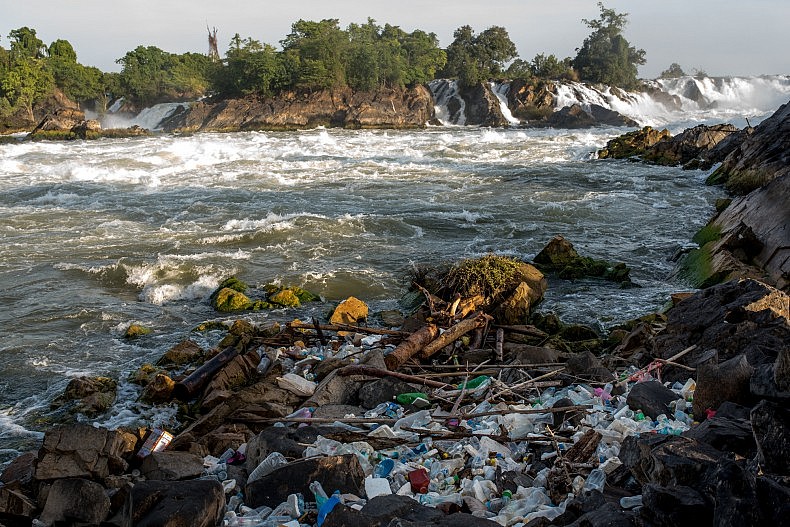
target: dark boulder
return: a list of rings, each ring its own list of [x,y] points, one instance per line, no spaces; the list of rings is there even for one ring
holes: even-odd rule
[[[694,393],[693,412],[698,419],[702,419],[707,409],[717,409],[723,402],[728,401],[739,404],[747,404],[750,400],[750,380],[755,369],[750,366],[745,354],[741,354],[718,364],[702,364],[698,366],[697,371],[696,388]]]
[[[748,459],[753,457],[756,452],[756,446],[749,417],[749,408],[741,407],[746,413],[745,417],[728,416],[727,409],[729,405],[738,406],[731,403],[724,403],[717,411],[716,415],[712,418],[708,419],[686,431],[682,435],[703,443],[707,444],[720,451],[733,453]]]
[[[576,251],[571,242],[558,235],[553,238],[534,258],[534,262],[538,268],[545,272],[557,273],[560,278],[572,280],[587,277],[597,277],[627,285],[631,284],[630,271],[623,263],[612,263],[605,260],[582,256]]]
[[[685,164],[701,156],[703,152],[710,150],[727,138],[738,133],[740,129],[730,124],[709,125],[699,125],[689,129],[665,141],[658,142],[647,150],[643,156],[645,161],[663,165],[674,165]]]
[[[338,456],[309,458],[295,461],[276,469],[270,473],[246,485],[246,505],[255,508],[264,505],[271,507],[275,507],[287,499],[288,495],[295,493],[301,493],[306,496],[312,495],[308,485],[314,481],[319,481],[328,494],[339,489],[343,493],[352,493],[360,496],[364,494],[364,481],[365,475],[356,456],[352,454]]]
[[[272,427],[265,428],[262,432],[251,439],[248,443],[246,451],[246,469],[251,473],[271,452],[279,452],[287,458],[302,458],[307,445],[313,444],[317,439],[319,435],[326,436],[336,432],[342,431],[342,429],[326,426],[307,426],[295,428],[289,427]]]
[[[641,512],[642,517],[655,525],[665,527],[697,527],[703,525],[712,525],[713,511],[703,495],[693,488],[681,485],[665,486],[649,484],[643,488],[643,506]]]
[[[752,409],[751,416],[752,427],[757,446],[757,458],[763,472],[786,476],[790,476],[790,410],[780,406],[775,403],[764,400]]]
[[[780,107],[772,116],[760,123],[743,143],[726,157],[718,169],[710,176],[709,181],[716,183],[724,183],[726,188],[735,194],[744,195],[778,177],[790,175],[790,102]]]
[[[213,527],[220,524],[225,511],[225,495],[221,484],[215,480],[189,480],[187,481],[142,481],[135,484],[124,506],[123,515],[123,525],[139,527]]]
[[[364,408],[370,409],[374,408],[381,403],[394,401],[395,397],[400,394],[413,392],[417,389],[412,385],[393,377],[386,377],[364,384],[359,391],[359,397],[360,405]]]
[[[586,108],[579,104],[574,104],[562,108],[549,115],[546,120],[529,124],[536,126],[569,129],[591,128],[597,126],[638,126],[637,122],[617,112],[596,104],[589,104]]]
[[[406,496],[388,495],[373,498],[359,511],[343,506],[336,506],[326,519],[324,527],[372,527],[387,526],[394,520],[424,524],[441,520],[446,515],[437,509],[424,506],[420,504],[415,500]]]
[[[654,356],[667,359],[693,345],[695,349],[677,361],[693,367],[698,366],[708,351],[716,349],[719,361],[726,361],[743,353],[751,367],[775,362],[779,351],[790,343],[790,327],[787,322],[788,316],[788,298],[786,294],[758,281],[746,279],[732,281],[705,289],[684,300],[668,311],[666,328],[654,338]],[[686,379],[687,372],[667,366],[663,371],[665,380]]]
[[[661,414],[671,415],[672,413],[669,407],[670,403],[681,398],[681,397],[658,381],[640,382],[633,386],[628,395],[626,401],[629,407],[633,410],[641,409],[644,414],[654,420]]]
[[[110,501],[103,486],[93,481],[82,479],[62,479],[54,482],[47,494],[46,503],[39,519],[45,524],[50,525],[56,522],[65,522],[97,525],[104,521],[110,510]]]

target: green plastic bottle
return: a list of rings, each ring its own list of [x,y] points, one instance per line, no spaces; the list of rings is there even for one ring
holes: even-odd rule
[[[414,392],[410,393],[404,393],[397,395],[395,399],[398,404],[405,405],[411,404],[419,408],[423,408],[429,406],[430,402],[428,397],[426,394],[418,392]]]
[[[481,385],[489,380],[488,376],[483,375],[474,378],[465,383],[462,383],[457,386],[458,389],[463,389],[465,384],[467,390],[473,390],[481,386]]]

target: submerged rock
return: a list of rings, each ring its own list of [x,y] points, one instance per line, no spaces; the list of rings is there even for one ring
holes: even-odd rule
[[[617,112],[595,104],[590,104],[587,109],[578,104],[564,107],[552,113],[545,120],[529,123],[533,126],[573,129],[584,128],[590,128],[596,126],[638,126],[637,122]]]
[[[630,277],[630,270],[624,263],[610,263],[609,261],[580,256],[571,243],[563,237],[558,235],[553,238],[536,256],[534,260],[535,264],[546,271],[557,273],[560,278],[572,280],[587,277],[597,277],[627,285],[632,285]]]
[[[117,393],[117,381],[106,377],[79,377],[71,380],[62,395],[55,399],[52,404],[52,408],[64,408],[73,412],[78,412],[90,417],[94,417],[108,410],[115,400]]]
[[[657,143],[670,139],[672,135],[665,129],[660,131],[656,130],[649,126],[645,126],[640,130],[629,132],[608,142],[605,148],[597,152],[600,159],[612,158],[610,159],[619,159],[630,158],[636,156],[641,156]]]

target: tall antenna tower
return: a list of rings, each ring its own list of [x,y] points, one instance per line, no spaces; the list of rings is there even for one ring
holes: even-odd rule
[[[220,62],[220,56],[218,51],[217,40],[217,31],[216,27],[210,30],[207,24],[208,38],[209,48],[208,57],[214,62]]]

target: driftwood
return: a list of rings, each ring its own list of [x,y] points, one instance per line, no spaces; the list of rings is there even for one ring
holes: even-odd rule
[[[508,332],[521,334],[535,337],[540,338],[544,338],[548,336],[548,334],[534,326],[530,325],[495,325],[494,328],[502,329]]]
[[[344,368],[338,370],[339,375],[345,376],[352,375],[365,375],[382,378],[388,376],[397,378],[410,383],[423,385],[435,388],[446,388],[447,384],[425,378],[418,376],[410,375],[372,367],[360,365],[345,366]]]
[[[408,337],[410,333],[401,331],[378,328],[363,327],[345,324],[325,324],[315,325],[312,323],[292,322],[288,325],[294,329],[310,329],[336,332],[343,331],[389,336],[402,337]]]
[[[210,382],[214,375],[239,354],[238,348],[234,346],[229,346],[221,352],[205,363],[188,376],[174,385],[173,396],[182,401],[187,401],[193,398],[204,386]]]
[[[482,328],[492,320],[492,316],[482,313],[472,318],[464,319],[448,329],[437,338],[423,347],[418,356],[423,359],[428,358],[454,342],[466,334],[476,329]]]
[[[429,343],[436,338],[439,332],[438,325],[430,324],[425,326],[409,336],[390,353],[385,358],[385,364],[389,370],[396,370],[409,359],[418,353]]]

